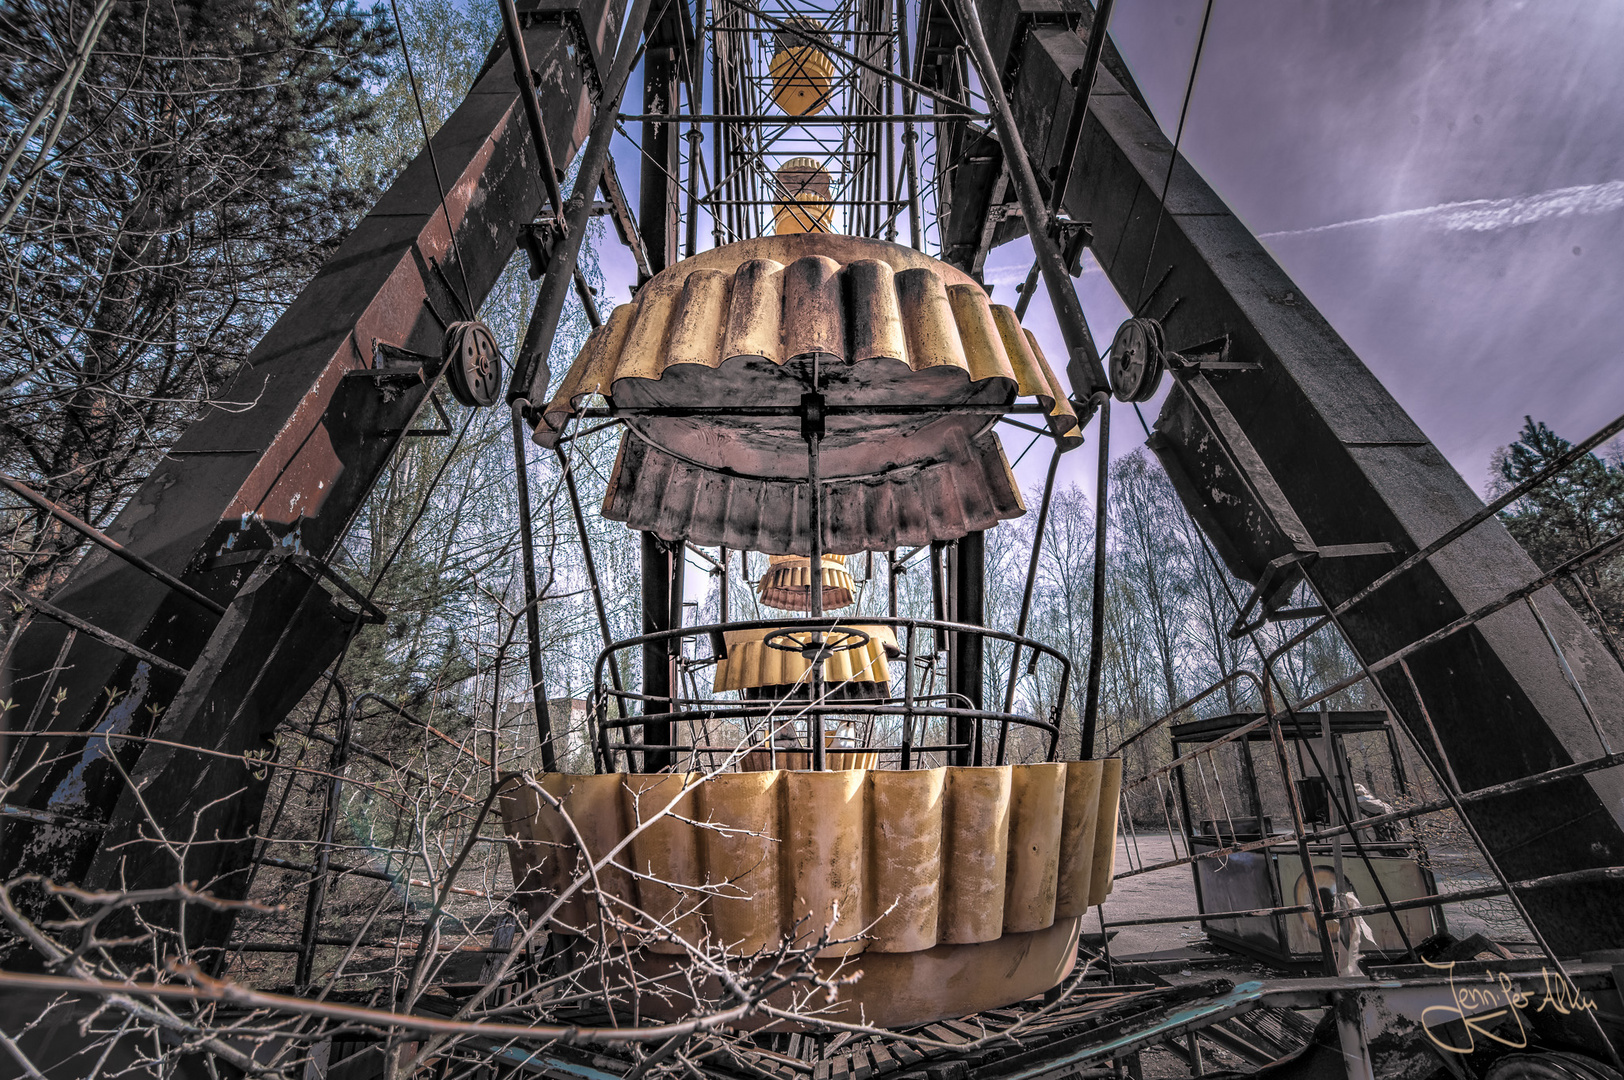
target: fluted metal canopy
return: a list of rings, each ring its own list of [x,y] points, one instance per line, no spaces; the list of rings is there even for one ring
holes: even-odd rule
[[[770,646],[766,639],[776,631],[770,629],[725,630],[726,655],[717,659],[713,687],[717,693],[769,687],[791,687],[807,679],[810,665],[800,653]],[[857,647],[834,651],[823,663],[823,678],[827,688],[850,684],[889,684],[889,659],[900,655],[894,630],[889,625],[853,624],[852,629],[867,635],[867,640]],[[796,637],[810,641],[810,632]]]
[[[770,556],[767,572],[762,575],[758,587],[758,596],[762,605],[784,611],[809,611],[811,607],[812,574],[809,557],[786,555]],[[823,555],[820,578],[824,611],[831,611],[848,606],[853,602],[853,581],[845,565],[846,555]]]
[[[990,305],[984,290],[966,275],[913,249],[874,240],[832,234],[764,237],[701,253],[660,273],[594,332],[541,417],[536,441],[552,446],[576,409],[597,393],[626,413],[627,433],[605,505],[605,515],[670,539],[787,554],[808,554],[807,451],[794,410],[815,378],[831,409],[819,452],[826,497],[825,550],[850,552],[955,538],[1025,512],[991,426],[1021,395],[1040,401],[1052,431],[1066,443],[1078,440],[1076,416],[1037,345],[1008,308]],[[786,415],[716,414],[716,406],[782,409]]]

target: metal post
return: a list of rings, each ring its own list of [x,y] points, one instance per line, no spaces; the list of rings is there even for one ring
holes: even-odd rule
[[[512,430],[515,458],[516,490],[520,517],[519,528],[521,544],[528,663],[543,770],[550,772],[556,771],[557,764],[543,686],[543,675],[540,649],[539,600],[536,585],[533,532],[527,462],[527,433],[523,415],[525,398],[512,402]],[[493,691],[499,697],[500,687]]]
[[[653,272],[657,274],[676,260],[678,175],[680,171],[679,146],[673,125],[644,122],[642,126],[642,144],[638,223]],[[662,43],[649,45],[643,56],[644,112],[649,114],[667,111],[675,113],[679,80],[677,76],[677,51],[664,32],[665,19],[659,27],[649,27],[649,37]],[[674,9],[668,9],[668,19],[674,14]]]
[[[803,430],[808,446],[810,593],[809,598],[809,619],[820,620],[824,617],[822,579],[822,546],[821,525],[822,507],[819,456],[823,428],[821,395],[816,392],[819,384],[817,363],[814,359],[813,392],[803,397]],[[821,631],[813,630],[807,652],[811,665],[809,673],[811,703],[808,722],[814,771],[822,771],[826,768],[823,724],[822,699],[824,695],[823,664],[825,638]]]
[[[642,574],[642,634],[655,634],[672,628],[671,619],[673,605],[681,602],[673,587],[673,563],[681,559],[673,557],[672,548],[650,532],[640,533]],[[642,672],[643,714],[672,713],[671,647],[664,640],[642,645]],[[668,715],[666,719],[644,723],[641,727],[644,746],[668,746],[672,741],[672,726]],[[643,753],[642,771],[652,773],[669,767],[672,755],[668,749],[645,749]]]
[[[697,0],[695,25],[696,39],[693,50],[685,52],[684,65],[690,108],[690,127],[686,136],[689,156],[687,182],[684,255],[689,258],[695,253],[697,245],[698,207],[698,163],[702,151],[703,135],[698,118],[702,113],[703,83],[702,73],[695,68],[694,60],[704,56],[706,12],[706,0]]]
[[[1090,651],[1084,714],[1081,727],[1080,757],[1085,760],[1092,758],[1096,736],[1103,651],[1104,611],[1107,555],[1110,403],[1107,395],[1099,406],[1099,441],[1095,523]]]
[[[730,593],[729,572],[730,552],[726,547],[719,548],[720,578],[719,601],[719,621],[725,623],[730,621]]]
[[[985,532],[970,532],[958,541],[955,569],[956,622],[978,627],[985,624]],[[955,690],[969,700],[972,709],[982,710],[984,702],[983,681],[984,641],[980,634],[961,631],[956,634],[955,665]],[[983,765],[982,735],[983,719],[960,718],[956,726],[955,741],[974,744],[971,748],[960,752],[960,764]]]
[[[912,119],[904,120],[903,134],[905,170],[907,175],[907,184],[911,247],[923,251],[919,195],[920,186],[916,146],[918,138]],[[905,71],[911,70],[906,12],[906,0],[896,0],[901,67]],[[903,91],[903,112],[911,118],[917,110],[917,95],[905,87]]]
[[[332,849],[341,795],[342,778],[347,766],[355,716],[370,695],[362,694],[341,712],[328,767],[328,789],[324,806],[314,872],[308,887],[301,944],[296,971],[296,986],[309,986],[312,976],[316,933],[327,892]]]
[[[1078,298],[1052,234],[1051,214],[1044,203],[998,70],[983,34],[976,0],[957,0],[961,26],[982,81],[983,90],[992,106],[992,114],[1004,152],[1005,161],[1016,188],[1032,245],[1049,291],[1052,304],[1068,348],[1067,370],[1074,400],[1081,405],[1089,402],[1097,391],[1108,390],[1108,382]]]
[[[1048,469],[1030,554],[1028,570],[1016,632],[1018,636],[1025,637],[1028,627],[1042,545],[1051,504],[1054,485],[1062,451],[1056,442]],[[1018,643],[1012,645],[1009,677],[1003,707],[1005,713],[1012,712],[1021,656],[1021,647]],[[1001,766],[1004,761],[1009,723],[1005,720],[1000,722],[1000,729],[996,763]]]

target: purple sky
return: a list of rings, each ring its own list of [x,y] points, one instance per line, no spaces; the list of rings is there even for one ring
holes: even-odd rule
[[[1572,440],[1588,434],[1624,409],[1624,365],[1614,355],[1624,334],[1624,74],[1624,4],[1565,1],[1364,0],[1360,3],[1224,3],[1215,5],[1181,149],[1473,486],[1484,490],[1492,451],[1513,439],[1527,412]],[[1112,34],[1165,130],[1174,131],[1205,0],[1118,3]],[[1078,282],[1093,332],[1103,348],[1127,313],[1097,268]],[[997,299],[1009,304],[1032,259],[1024,240],[995,250],[986,269]],[[1041,289],[1027,320],[1053,357],[1065,354]],[[612,299],[624,299],[631,263],[616,245],[602,250]],[[1117,408],[1112,454],[1129,453],[1144,440],[1128,406]],[[1061,475],[1092,492],[1092,449],[1070,455]],[[1045,454],[1040,447],[1019,468],[1024,485],[1040,483]],[[635,182],[635,158],[617,151],[623,177]],[[1005,437],[1012,459],[1026,439]]]

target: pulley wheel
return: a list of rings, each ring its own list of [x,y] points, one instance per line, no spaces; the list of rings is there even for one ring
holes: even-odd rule
[[[1122,402],[1144,402],[1154,396],[1166,368],[1165,341],[1161,326],[1155,319],[1134,318],[1121,325],[1110,348],[1110,377],[1113,395]]]
[[[479,320],[452,323],[443,338],[442,349],[447,369],[447,379],[454,396],[464,406],[483,407],[495,404],[502,395],[503,358],[490,329]]]

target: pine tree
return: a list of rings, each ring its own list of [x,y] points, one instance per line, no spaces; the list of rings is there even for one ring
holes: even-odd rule
[[[0,113],[8,133],[0,146],[0,270],[8,284],[0,328],[0,469],[25,479],[93,524],[107,521],[242,361],[247,352],[376,194],[369,184],[350,182],[332,151],[336,141],[365,127],[373,107],[371,90],[395,41],[390,26],[348,3],[263,0],[0,0]],[[63,577],[81,538],[44,517],[13,515],[8,547],[32,553],[12,569],[32,591],[46,591]]]
[[[1594,453],[1584,455],[1505,509],[1500,516],[1511,533],[1543,570],[1550,570],[1624,530],[1624,462],[1608,462]],[[1497,453],[1493,465],[1498,490],[1503,491],[1535,475],[1573,446],[1543,423],[1527,418],[1518,439]],[[1624,610],[1624,573],[1613,559],[1605,559],[1582,570],[1578,579],[1594,600],[1608,626],[1617,633]],[[1596,618],[1578,585],[1560,584],[1571,600],[1594,625]]]

